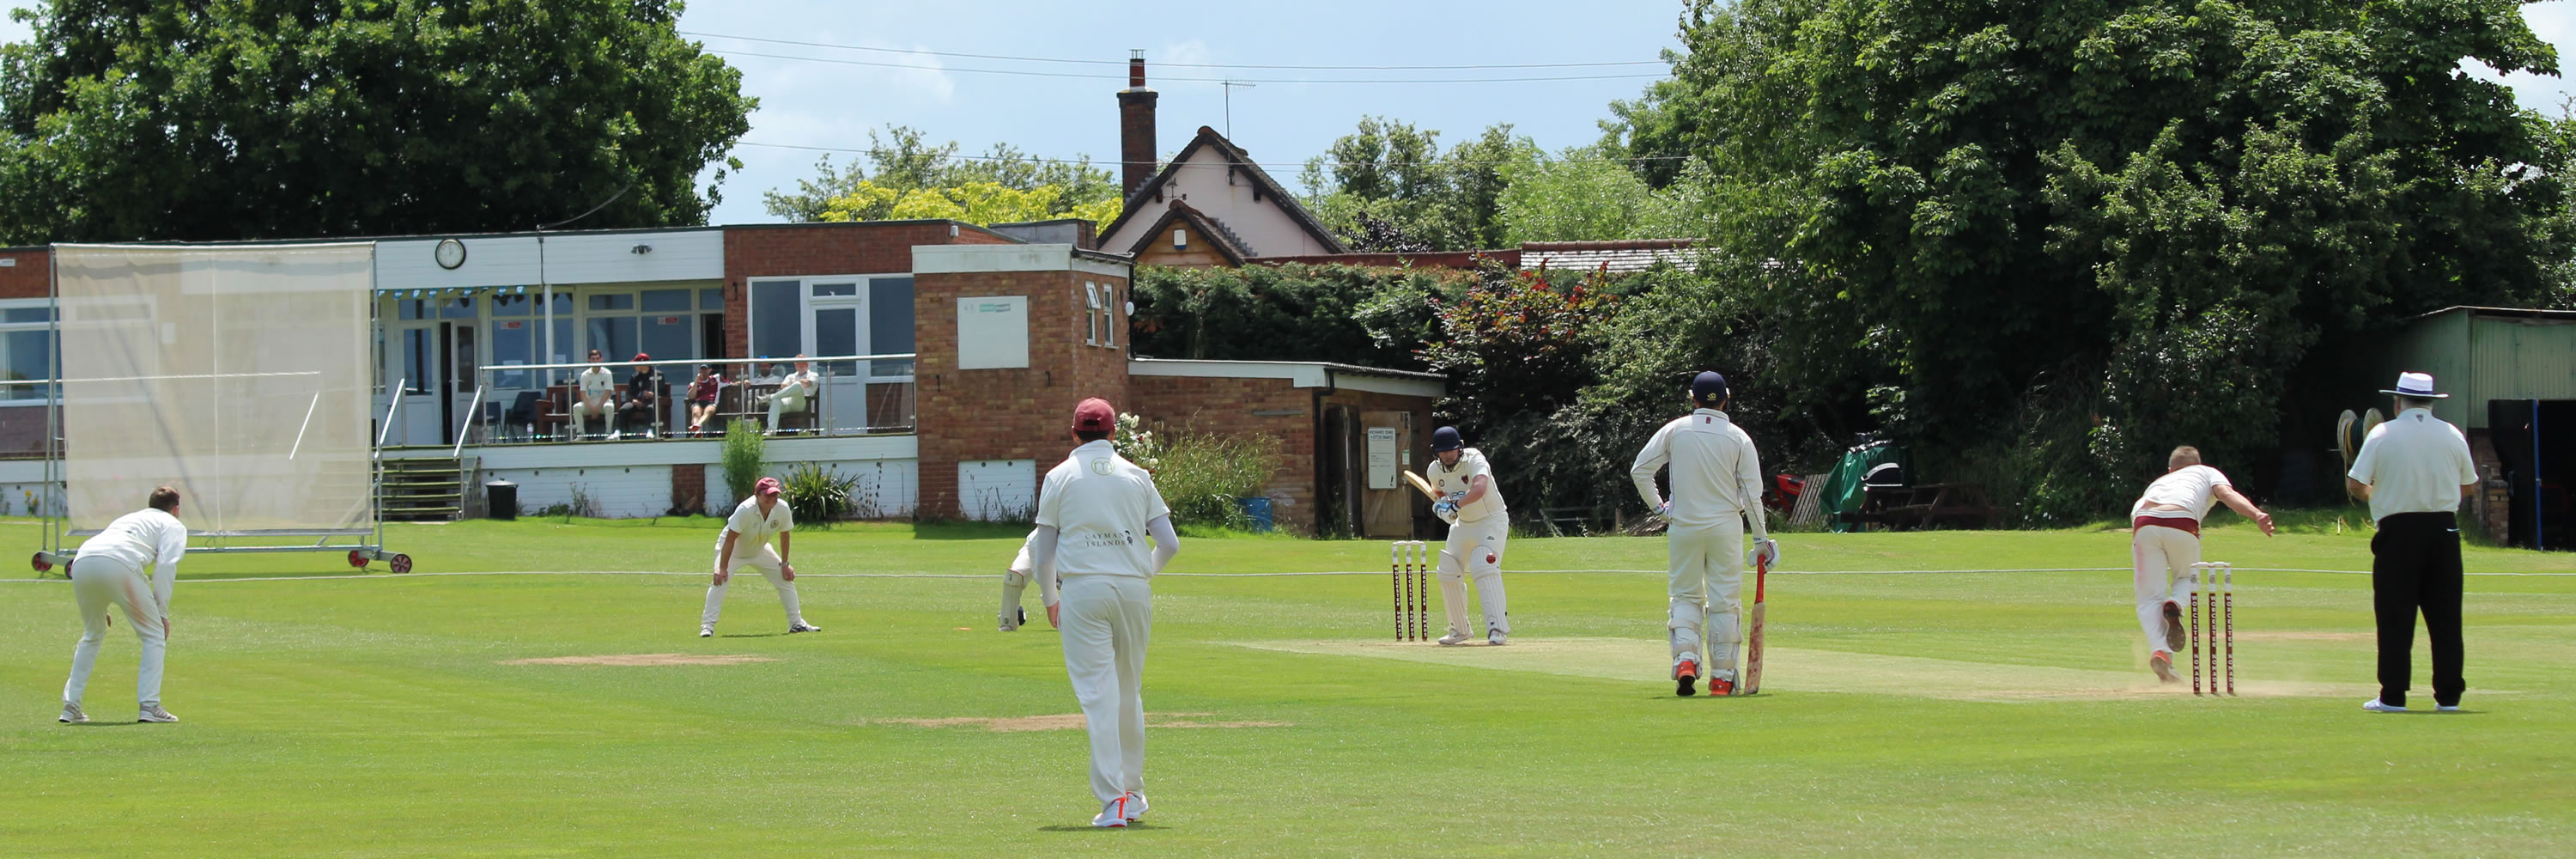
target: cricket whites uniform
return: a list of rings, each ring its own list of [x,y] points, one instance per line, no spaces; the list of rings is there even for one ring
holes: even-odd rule
[[[1001,631],[1013,631],[1023,622],[1023,594],[1027,584],[1033,580],[1034,564],[1030,555],[1029,539],[1033,539],[1037,533],[1033,530],[1018,551],[1003,577],[1001,610],[998,615]]]
[[[176,566],[186,551],[187,529],[175,516],[162,510],[149,508],[119,517],[79,547],[69,575],[86,630],[76,646],[72,668],[62,696],[65,704],[79,705],[109,624],[107,608],[117,606],[142,644],[137,681],[137,703],[147,711],[159,703],[166,647],[168,608],[174,587]],[[144,571],[147,566],[155,568],[148,580]]]
[[[1650,511],[1662,508],[1654,474],[1669,463],[1671,491],[1668,537],[1669,591],[1668,627],[1674,664],[1688,658],[1710,668],[1708,677],[1734,680],[1735,652],[1741,635],[1739,593],[1744,567],[1745,521],[1751,519],[1756,540],[1768,536],[1762,509],[1758,457],[1754,442],[1720,410],[1701,408],[1660,428],[1636,457],[1629,474]]]
[[[597,416],[613,430],[615,424],[607,419],[613,414],[613,394],[616,384],[613,372],[603,365],[595,365],[580,372],[577,377],[578,393],[576,401],[572,404],[574,431],[577,435],[587,433],[587,421],[594,416],[585,404],[595,398],[600,404]]]
[[[1035,574],[1048,605],[1060,606],[1060,635],[1069,680],[1084,715],[1091,748],[1090,781],[1095,794],[1104,804],[1143,790],[1144,722],[1140,685],[1152,620],[1150,580],[1175,546],[1166,546],[1160,554],[1149,548],[1149,526],[1162,519],[1159,536],[1169,535],[1169,510],[1147,472],[1117,454],[1109,440],[1081,444],[1043,479],[1035,525],[1054,529],[1054,544],[1034,546]]]
[[[759,493],[740,503],[730,517],[724,530],[738,535],[730,565],[723,556],[723,533],[719,534],[715,548],[718,569],[736,571],[746,565],[756,568],[774,585],[791,628],[805,626],[795,585],[783,576],[783,560],[771,545],[773,539],[793,529],[790,505],[781,497],[766,516],[759,509]],[[712,584],[706,593],[701,627],[712,627],[718,620],[729,584],[730,578],[726,584]]]
[[[2200,527],[2215,502],[2215,489],[2232,485],[2222,472],[2207,465],[2195,464],[2171,471],[2151,483],[2132,508],[2134,592],[2138,617],[2152,651],[2173,651],[2162,610],[2167,603],[2179,604],[2188,600],[2195,581],[2192,564],[2201,561]],[[2180,510],[2157,510],[2160,505],[2179,506]]]
[[[2461,626],[2464,581],[2457,511],[2463,500],[2463,487],[2480,482],[2463,432],[2420,407],[2404,410],[2369,433],[2347,476],[2370,487],[2369,506],[2378,529],[2371,542],[2374,558],[2372,573],[2380,702],[2392,707],[2404,707],[2411,682],[2411,655],[2416,618],[2420,610],[2431,656],[2431,682],[2437,706],[2456,706],[2465,688]],[[2422,386],[2430,390],[2429,375]]]
[[[1474,579],[1484,622],[1483,635],[1510,634],[1505,589],[1500,576],[1500,559],[1505,551],[1509,532],[1507,507],[1486,457],[1476,448],[1463,448],[1455,466],[1444,466],[1435,456],[1425,469],[1426,478],[1442,496],[1455,497],[1470,492],[1475,477],[1486,477],[1489,483],[1486,493],[1472,502],[1461,502],[1437,565],[1450,634],[1466,637],[1466,578]]]

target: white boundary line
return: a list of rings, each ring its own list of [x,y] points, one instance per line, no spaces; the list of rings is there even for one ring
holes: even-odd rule
[[[484,571],[474,572],[379,573],[189,579],[190,585],[246,582],[366,580],[384,581],[444,577],[502,576],[661,576],[704,577],[709,573],[668,571]],[[1783,575],[1917,575],[2086,572],[2130,572],[2130,568],[2046,568],[1898,570],[1771,571]],[[906,573],[800,573],[797,578],[980,579],[999,577],[1000,573],[950,573],[910,572]],[[1212,573],[1166,572],[1157,577],[1245,578],[1384,575],[1377,571],[1283,571],[1247,573]],[[1666,570],[1611,569],[1566,569],[1558,570],[1514,570],[1512,574],[1666,574]],[[2255,571],[2357,575],[2369,575],[2368,571],[2291,568],[2236,567],[2241,571]],[[2576,573],[2534,572],[2466,572],[2467,576],[2518,577],[2576,577]],[[0,578],[0,582],[68,582],[62,578]]]

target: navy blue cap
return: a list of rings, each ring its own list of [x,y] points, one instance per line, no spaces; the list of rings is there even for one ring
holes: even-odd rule
[[[1435,452],[1442,452],[1458,450],[1464,446],[1459,432],[1453,427],[1444,426],[1436,429],[1432,436],[1431,449]]]
[[[1704,404],[1712,404],[1725,400],[1729,396],[1727,382],[1721,374],[1713,371],[1705,371],[1698,374],[1691,383],[1691,390],[1694,400]]]

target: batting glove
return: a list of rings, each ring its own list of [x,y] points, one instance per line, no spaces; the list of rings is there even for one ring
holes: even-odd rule
[[[1457,516],[1458,506],[1451,500],[1445,499],[1436,503],[1432,507],[1433,513],[1445,522],[1454,522]]]
[[[1747,552],[1747,565],[1759,564],[1765,566],[1776,565],[1782,556],[1777,542],[1768,538],[1757,538],[1753,548]]]
[[[1671,503],[1667,501],[1660,505],[1657,511],[1657,515],[1663,516],[1668,518],[1671,510]]]

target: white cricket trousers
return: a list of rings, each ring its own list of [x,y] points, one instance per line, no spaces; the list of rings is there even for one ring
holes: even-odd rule
[[[588,422],[594,418],[598,419],[604,424],[603,432],[614,429],[614,398],[602,402],[595,410],[576,397],[571,404],[572,425],[575,435],[588,434]]]
[[[1141,681],[1151,624],[1151,594],[1147,578],[1097,574],[1063,576],[1059,605],[1061,641],[1069,679],[1086,721],[1091,750],[1090,779],[1096,797],[1104,803],[1130,791],[1141,792],[1145,741]]]
[[[757,567],[777,591],[787,619],[791,626],[802,623],[801,608],[794,582],[783,578],[782,561],[772,547],[764,544],[753,554],[737,553],[730,570],[737,575],[744,566]],[[703,626],[717,623],[731,578],[726,583],[711,585],[707,592],[702,617]]]
[[[2167,602],[2184,603],[2195,581],[2192,565],[2200,561],[2202,548],[2198,536],[2180,529],[2158,526],[2143,526],[2134,529],[2132,545],[2137,613],[2151,651],[2170,651],[2161,608]]]
[[[140,639],[141,648],[137,680],[137,700],[140,708],[159,704],[162,684],[167,631],[164,605],[150,579],[143,572],[118,559],[101,556],[77,559],[71,573],[75,597],[86,629],[76,646],[72,667],[62,696],[65,703],[80,704],[109,623],[107,608],[116,605]]]
[[[1732,678],[1740,634],[1739,593],[1744,570],[1743,522],[1737,514],[1727,514],[1714,524],[1697,526],[1674,525],[1668,532],[1669,605],[1668,626],[1673,659],[1694,658],[1707,669],[1702,676]]]
[[[804,412],[807,408],[807,399],[803,394],[774,396],[769,400],[767,416],[767,431],[774,434],[778,431],[780,419],[783,414]]]
[[[1505,590],[1500,574],[1500,561],[1508,541],[1509,521],[1506,513],[1480,520],[1456,522],[1451,525],[1437,566],[1450,633],[1467,634],[1465,578],[1474,578],[1486,633],[1510,633]]]

